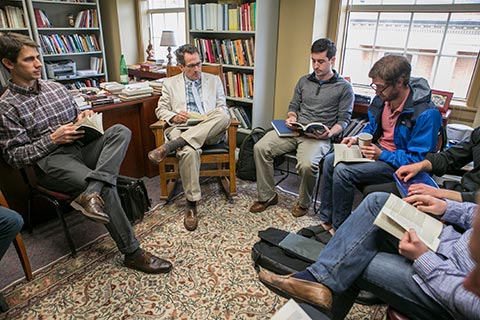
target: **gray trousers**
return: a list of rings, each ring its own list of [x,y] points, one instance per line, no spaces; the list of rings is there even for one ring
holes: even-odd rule
[[[297,162],[296,169],[301,179],[299,189],[299,204],[304,208],[309,208],[318,174],[318,164],[321,159],[330,149],[330,140],[318,140],[309,138],[304,136],[294,137],[279,137],[275,131],[270,131],[254,145],[254,154],[256,169],[257,185],[258,201],[266,201],[272,197],[275,193],[274,168],[273,160],[276,157],[296,150],[296,154]]]
[[[68,194],[75,197],[85,190],[90,180],[96,180],[105,183],[100,195],[105,203],[104,209],[111,219],[106,227],[120,251],[125,254],[132,253],[139,247],[139,243],[135,237],[132,227],[122,207],[116,186],[119,170],[128,148],[131,136],[130,130],[122,125],[114,125],[105,131],[103,136],[84,146],[77,143],[60,147],[50,154],[37,162],[35,170],[39,184],[48,189]]]
[[[174,127],[168,128],[166,134],[168,140],[172,140],[181,136],[188,144],[176,152],[176,155],[179,160],[179,170],[186,199],[190,201],[199,201],[201,198],[201,192],[199,179],[200,175],[200,169],[201,163],[200,158],[202,151],[201,147],[204,145],[217,144],[225,137],[225,132],[229,126],[230,118],[223,108],[218,108],[208,113],[207,119],[187,130],[182,131]]]

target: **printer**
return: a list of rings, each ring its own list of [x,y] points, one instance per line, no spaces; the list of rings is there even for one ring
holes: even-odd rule
[[[47,74],[48,78],[62,80],[68,79],[76,77],[76,64],[73,60],[66,59],[62,60],[55,60],[45,61]]]

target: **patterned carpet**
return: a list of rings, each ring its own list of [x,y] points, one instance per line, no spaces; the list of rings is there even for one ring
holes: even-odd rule
[[[242,181],[238,181],[238,195],[230,203],[219,190],[218,184],[213,180],[202,186],[204,200],[199,203],[200,221],[198,229],[194,232],[187,232],[183,226],[184,198],[180,197],[174,202],[149,212],[143,221],[135,226],[137,237],[144,248],[175,263],[173,271],[166,275],[149,275],[127,269],[122,264],[123,257],[117,250],[110,236],[101,237],[80,251],[76,260],[69,257],[61,259],[52,265],[37,272],[32,282],[23,281],[8,288],[4,294],[11,307],[8,313],[0,315],[5,319],[268,319],[287,301],[268,290],[259,282],[250,257],[250,249],[257,240],[257,232],[270,226],[295,231],[304,226],[315,224],[315,218],[308,216],[295,219],[288,211],[294,200],[292,195],[281,193],[279,205],[271,208],[261,214],[248,213],[248,208],[256,196],[253,184]],[[383,319],[385,310],[381,307],[363,307],[355,305],[347,319]]]

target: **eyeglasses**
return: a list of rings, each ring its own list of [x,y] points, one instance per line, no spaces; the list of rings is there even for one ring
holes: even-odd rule
[[[202,64],[201,60],[200,62],[193,64],[186,65],[185,67],[191,69],[195,69],[193,68],[197,67],[201,68]]]
[[[374,91],[380,93],[380,94],[384,92],[387,88],[389,88],[390,84],[389,86],[388,84],[384,86],[376,85],[375,83],[371,83],[370,86]]]

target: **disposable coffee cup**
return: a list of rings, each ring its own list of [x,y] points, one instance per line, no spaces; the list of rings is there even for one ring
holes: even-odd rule
[[[358,145],[361,147],[366,146],[370,146],[372,141],[373,137],[371,134],[367,133],[362,133],[358,135]]]

